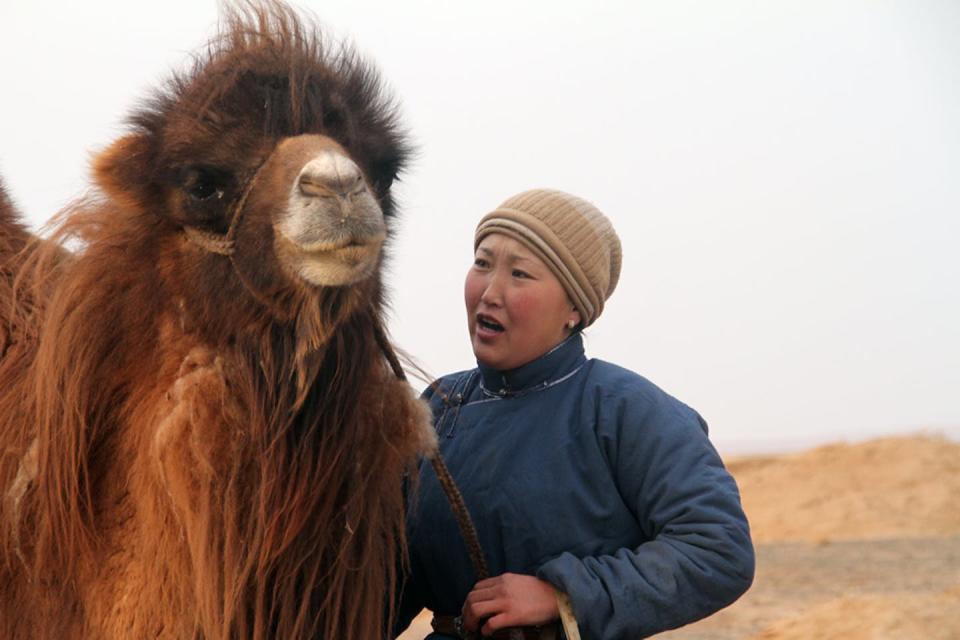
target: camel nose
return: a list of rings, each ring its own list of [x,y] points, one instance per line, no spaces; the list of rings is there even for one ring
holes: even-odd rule
[[[337,151],[326,150],[305,165],[298,176],[298,187],[302,194],[311,197],[327,197],[336,196],[345,197],[363,192],[366,188],[360,168],[350,159]]]

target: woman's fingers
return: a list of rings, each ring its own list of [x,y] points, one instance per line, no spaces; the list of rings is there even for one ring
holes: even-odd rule
[[[494,631],[506,627],[544,624],[557,618],[559,614],[556,602],[556,592],[550,584],[531,576],[507,573],[478,582],[467,597],[463,609],[464,626],[471,631],[476,631],[478,626],[483,625],[482,634],[489,635]]]
[[[492,588],[503,583],[505,576],[510,574],[503,574],[478,581],[474,586],[474,591]]]
[[[491,600],[504,595],[501,589],[494,587],[488,587],[482,588],[475,586],[473,590],[468,594],[466,602],[478,602],[486,600]]]
[[[481,620],[500,611],[500,606],[496,601],[498,594],[496,586],[501,582],[499,577],[479,581],[468,595],[464,603],[462,613],[465,628],[471,631],[476,631]]]
[[[487,620],[480,630],[481,635],[486,636],[491,636],[497,631],[501,629],[516,626],[522,626],[520,623],[512,622],[510,618],[507,614],[501,614],[492,617]]]
[[[462,611],[464,626],[471,631],[476,631],[479,626],[481,621],[499,613],[503,610],[503,603],[496,600],[484,600],[475,602],[466,602]]]

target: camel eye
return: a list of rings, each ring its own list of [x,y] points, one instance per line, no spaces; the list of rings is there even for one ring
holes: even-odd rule
[[[181,173],[180,184],[183,190],[192,198],[198,201],[219,200],[223,198],[230,181],[229,175],[222,171],[207,167],[194,167],[185,168]]]

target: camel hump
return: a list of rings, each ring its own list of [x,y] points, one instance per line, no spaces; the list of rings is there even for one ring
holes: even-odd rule
[[[11,200],[6,191],[2,178],[0,178],[0,226],[0,230],[6,231],[6,224],[8,221],[12,221],[17,217],[15,209]]]
[[[20,220],[17,211],[0,177],[0,360],[15,340],[16,334],[21,333],[17,329],[18,304],[21,308],[26,303],[15,296],[15,279],[24,259],[24,250],[33,235]]]
[[[20,220],[19,214],[6,190],[2,178],[0,178],[0,281],[5,284],[12,276],[17,255],[21,252],[32,235]],[[0,305],[5,300],[0,297]],[[3,284],[0,284],[1,292]]]
[[[1,176],[0,179],[0,264],[5,264],[9,255],[20,251],[31,237],[30,233],[20,220],[20,216],[7,191]]]

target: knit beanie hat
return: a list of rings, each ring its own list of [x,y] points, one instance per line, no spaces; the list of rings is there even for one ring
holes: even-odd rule
[[[500,233],[521,242],[537,255],[557,277],[580,315],[584,328],[593,323],[602,312],[605,302],[616,287],[620,272],[622,257],[620,240],[607,217],[592,204],[576,196],[556,190],[534,189],[509,198],[495,210],[482,218],[476,229],[474,248],[489,234]]]

